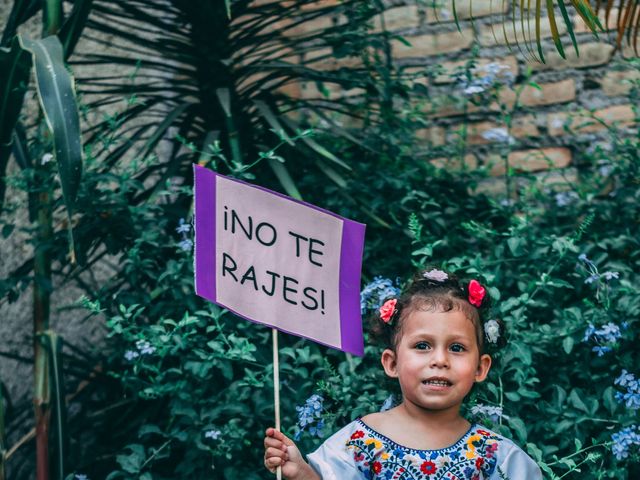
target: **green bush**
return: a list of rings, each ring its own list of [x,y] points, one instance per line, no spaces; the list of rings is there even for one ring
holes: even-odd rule
[[[452,173],[429,164],[427,159],[462,157],[466,151],[464,127],[458,143],[424,153],[414,142],[414,129],[426,126],[409,100],[412,95],[429,97],[393,70],[390,75],[377,57],[370,58],[366,89],[360,105],[364,126],[356,142],[321,135],[334,154],[351,166],[353,173],[330,182],[331,170],[298,164],[290,170],[291,179],[309,201],[368,224],[363,277],[366,283],[380,276],[405,279],[417,268],[433,264],[484,280],[510,333],[508,346],[498,354],[489,379],[469,396],[467,413],[519,442],[540,464],[550,478],[638,478],[638,446],[629,429],[638,424],[637,389],[630,375],[638,376],[638,297],[639,141],[610,129],[608,150],[599,147],[584,153],[579,185],[561,184],[559,191],[506,169],[503,199],[476,193],[475,187],[487,176],[483,170]],[[246,175],[245,162],[224,162],[216,141],[197,149],[188,138],[176,137],[191,152],[172,150],[176,164],[161,168],[162,182],[153,185],[155,162],[149,157],[124,167],[118,162],[133,144],[118,145],[116,113],[113,130],[87,147],[88,161],[79,194],[78,247],[95,262],[108,255],[115,271],[98,289],[85,284],[86,295],[75,308],[108,331],[107,343],[91,348],[65,344],[66,381],[75,388],[69,400],[70,478],[205,478],[252,479],[271,478],[262,465],[263,429],[273,424],[271,334],[267,328],[249,323],[193,295],[190,217],[192,192],[186,180],[190,161],[199,156],[235,175]],[[280,355],[283,431],[298,438],[302,449],[309,452],[337,427],[359,415],[380,409],[398,389],[381,374],[378,348],[367,345],[364,358],[357,358],[282,334]],[[1,296],[14,300],[30,282],[28,268],[1,282]],[[260,160],[291,161],[297,151],[288,148],[277,158],[259,145],[247,146]],[[53,258],[62,264],[66,257],[65,230],[59,228],[50,246]],[[35,192],[28,168],[11,179],[11,187]],[[509,82],[497,82],[485,88],[491,99]],[[48,151],[33,134],[35,159]],[[170,126],[162,124],[150,138],[155,145]],[[2,234],[11,236],[14,225],[3,217]],[[508,131],[513,112],[503,110],[500,117]],[[84,281],[79,270],[60,270],[62,274]],[[461,72],[469,86],[473,82],[468,65]],[[178,186],[169,180],[173,168],[180,172]],[[55,189],[55,168],[51,166],[47,179]],[[624,438],[631,439],[628,458],[623,456]],[[278,140],[263,127],[259,138]],[[501,155],[505,161],[511,144],[503,142]],[[91,147],[108,152],[94,158]],[[299,414],[312,422],[301,427]],[[380,100],[380,112],[368,107]],[[472,95],[463,102],[479,102]]]
[[[472,393],[467,404],[468,414],[517,441],[539,462],[549,478],[635,478],[638,447],[632,443],[627,459],[614,457],[612,435],[637,423],[637,398],[621,402],[619,396],[633,389],[614,384],[624,370],[638,376],[636,342],[640,301],[636,291],[638,264],[638,139],[616,137],[612,131],[613,146],[606,154],[613,167],[603,183],[597,149],[583,170],[582,181],[568,205],[555,191],[545,191],[532,177],[517,201],[500,203],[468,191],[470,174],[457,178],[416,162],[364,168],[351,186],[352,195],[383,196],[387,201],[371,205],[372,211],[394,224],[393,228],[378,226],[369,229],[364,279],[380,274],[405,278],[416,268],[433,263],[485,281],[510,332],[508,346],[497,354],[489,379]],[[118,452],[114,463],[97,466],[85,456],[83,472],[96,479],[113,467],[109,478],[208,478],[270,478],[262,466],[261,440],[264,428],[273,423],[270,334],[269,329],[249,323],[192,296],[192,254],[179,248],[188,223],[158,219],[154,207],[137,219],[134,245],[122,258],[129,284],[107,303],[85,302],[97,314],[107,307],[110,341],[104,369],[120,383],[128,407],[116,406],[109,415],[117,415],[124,429],[114,436],[97,439],[104,449]],[[292,337],[282,335],[281,364],[283,431],[299,437],[302,448],[308,452],[333,430],[353,418],[378,409],[397,388],[382,377],[377,347],[367,346],[364,358],[356,358]],[[322,396],[321,409],[312,410],[312,424],[300,430],[297,411],[314,393]],[[336,202],[320,188],[314,194],[324,205],[362,220],[363,212]],[[428,190],[424,188],[424,178],[430,178]]]

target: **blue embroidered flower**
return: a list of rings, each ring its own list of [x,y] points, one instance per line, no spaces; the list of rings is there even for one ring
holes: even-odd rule
[[[358,427],[346,442],[346,446],[351,453],[356,466],[365,478],[380,480],[398,479],[415,480],[419,479],[442,480],[453,478],[465,479],[482,478],[494,471],[497,461],[497,454],[500,444],[500,437],[482,428],[472,428],[457,442],[452,446],[437,450],[417,450],[404,447],[379,434],[359,420]]]

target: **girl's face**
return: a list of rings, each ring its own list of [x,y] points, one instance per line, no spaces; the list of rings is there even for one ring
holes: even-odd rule
[[[474,383],[486,379],[491,363],[490,355],[480,355],[478,348],[474,324],[460,311],[436,312],[419,310],[411,313],[403,320],[401,335],[395,351],[388,349],[382,353],[382,362],[386,373],[391,377],[398,378],[405,401],[422,409],[439,411],[455,409],[457,413],[464,398],[471,389]]]

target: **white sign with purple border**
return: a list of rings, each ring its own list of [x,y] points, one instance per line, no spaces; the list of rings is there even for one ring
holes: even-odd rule
[[[200,166],[194,166],[195,186],[195,281],[197,294],[226,308],[241,317],[357,355],[363,355],[362,323],[360,309],[360,278],[365,226],[304,202],[297,201],[273,191],[221,175]]]

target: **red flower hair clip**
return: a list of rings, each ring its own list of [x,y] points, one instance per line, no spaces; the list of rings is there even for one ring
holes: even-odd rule
[[[380,316],[383,322],[389,324],[397,310],[396,309],[397,299],[389,299],[381,306],[379,310]]]
[[[468,288],[468,299],[471,304],[479,308],[481,305],[484,298],[486,294],[486,289],[476,280],[474,279],[470,281]]]

